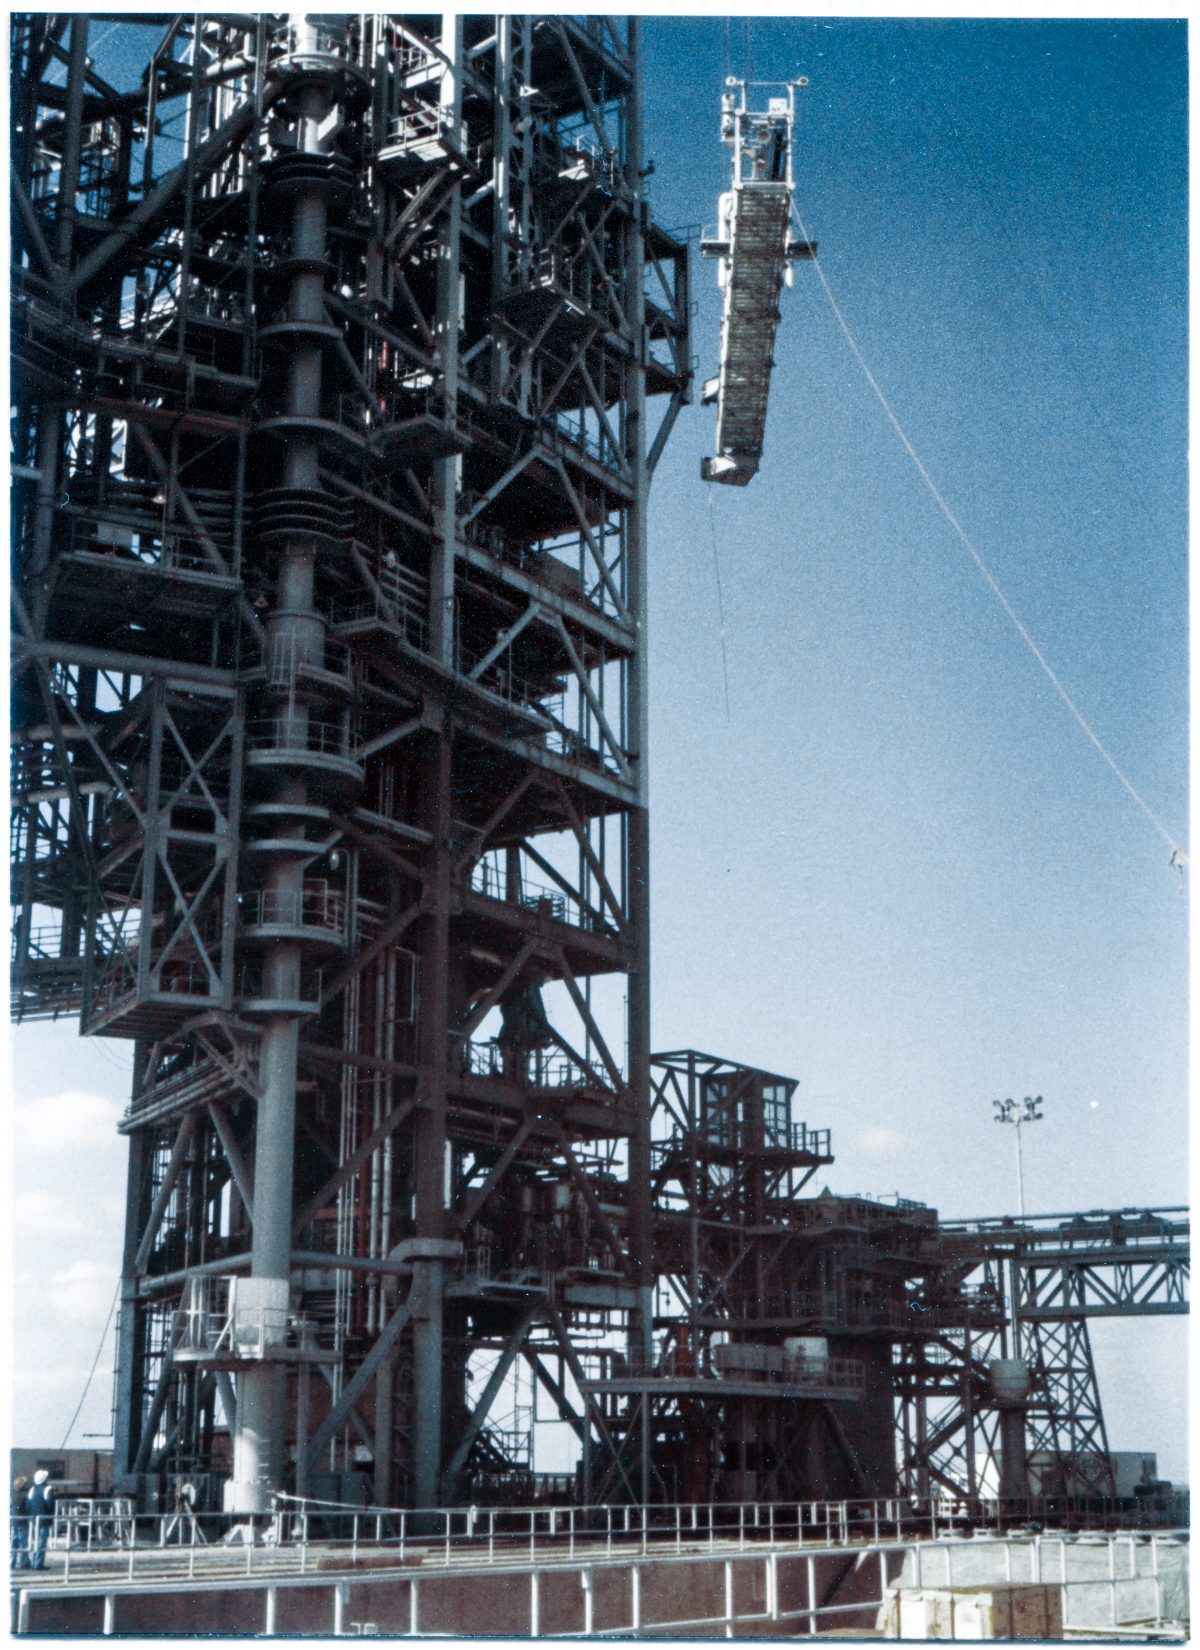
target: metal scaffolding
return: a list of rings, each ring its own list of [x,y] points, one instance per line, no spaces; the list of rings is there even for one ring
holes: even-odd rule
[[[13,1016],[78,1016],[85,1034],[132,1040],[134,1067],[115,1408],[115,1479],[146,1511],[185,1475],[200,1509],[252,1516],[280,1493],[396,1508],[547,1494],[595,1503],[758,1501],[979,1488],[979,1463],[1007,1428],[1095,1488],[1104,1432],[1085,1333],[1094,1310],[1185,1310],[1186,1227],[1155,1215],[1158,1246],[1068,1225],[945,1228],[921,1205],[800,1193],[832,1156],[829,1131],[792,1118],[794,1081],[693,1051],[650,1056],[646,695],[646,505],[651,476],[691,386],[687,247],[655,225],[644,200],[638,19],[496,16],[137,16],[145,68],[132,90],[107,85],[88,56],[88,14],[13,15]],[[792,89],[759,138],[734,121],[738,200],[762,190],[785,237]],[[506,1416],[499,1396],[519,1373],[578,1438],[579,1470],[535,1485],[526,1397]],[[1032,1396],[1004,1397],[990,1369],[1026,1359]],[[752,408],[729,471],[744,481],[763,429]],[[808,250],[780,240],[771,279]],[[1015,1265],[1020,1346],[1007,1342]]]
[[[646,489],[689,382],[687,250],[653,223],[643,201],[637,20],[382,15],[139,18],[145,70],[133,91],[107,86],[89,59],[86,14],[13,17],[16,614],[13,1011],[18,1020],[78,1013],[88,1034],[136,1040],[116,1430],[118,1477],[201,1469],[232,1475],[229,1508],[255,1511],[272,1489],[369,1464],[376,1499],[435,1502],[466,1428],[465,1367],[476,1342],[509,1339],[530,1303],[519,1282],[547,1243],[546,1197],[595,1203],[596,1163],[616,1158],[629,1193],[617,1242],[608,1215],[579,1220],[577,1267],[606,1262],[605,1302],[636,1369],[649,1348],[648,968],[644,620]],[[235,1275],[212,1344],[183,1343],[198,1280]],[[232,1428],[232,1459],[220,1459],[218,1405]]]

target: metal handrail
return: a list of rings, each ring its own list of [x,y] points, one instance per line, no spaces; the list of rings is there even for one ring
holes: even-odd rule
[[[347,644],[337,638],[325,635],[313,649],[308,641],[290,633],[270,638],[266,659],[266,680],[268,687],[289,687],[301,670],[315,670],[347,680],[350,675],[350,650]]]
[[[280,25],[270,32],[271,48],[280,49],[279,54],[282,59],[316,57],[335,58],[347,63],[357,65],[361,63],[363,39],[360,31],[350,29],[349,24],[333,22],[330,18],[305,15]]]
[[[195,1580],[300,1578],[324,1568],[317,1555],[347,1554],[353,1568],[370,1572],[375,1555],[388,1565],[417,1559],[423,1576],[439,1569],[462,1573],[523,1571],[544,1564],[628,1564],[630,1557],[695,1560],[732,1553],[770,1555],[906,1548],[913,1551],[918,1585],[946,1585],[945,1550],[962,1550],[962,1535],[990,1536],[1029,1552],[1032,1577],[1081,1586],[1136,1580],[1154,1583],[1159,1616],[1162,1606],[1160,1549],[1186,1543],[1187,1529],[1169,1524],[1107,1531],[1107,1547],[1149,1548],[1150,1571],[1119,1575],[1110,1563],[1107,1576],[1068,1578],[1042,1554],[1076,1538],[1044,1532],[1056,1520],[1074,1531],[1081,1519],[1119,1519],[1119,1503],[1077,1499],[908,1497],[790,1503],[613,1504],[405,1509],[355,1505],[277,1493],[270,1511],[258,1517],[196,1512],[183,1500],[173,1512],[136,1515],[116,1498],[108,1518],[84,1504],[12,1519],[15,1552],[45,1547],[55,1564],[48,1590],[90,1592],[137,1586],[139,1558],[142,1586],[180,1574],[181,1549],[187,1549],[186,1575]],[[858,1604],[792,1612],[800,1617],[864,1608]],[[939,1554],[935,1571],[924,1555]]]
[[[286,889],[260,889],[239,894],[238,901],[243,927],[279,926],[294,928],[315,928],[344,939],[346,931],[347,907],[345,893],[331,888],[322,880],[306,879],[302,891]]]
[[[246,742],[249,749],[299,751],[352,757],[349,729],[345,724],[318,719],[310,715],[303,721],[290,717],[274,717],[255,720],[247,725]]]

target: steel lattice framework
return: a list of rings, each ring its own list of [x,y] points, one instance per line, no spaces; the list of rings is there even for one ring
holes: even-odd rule
[[[907,1346],[898,1368],[902,1479],[913,1492],[927,1493],[936,1485],[976,1494],[985,1483],[994,1489],[1001,1481],[998,1419],[989,1388],[988,1365],[994,1359],[1023,1356],[1030,1368],[1031,1388],[1025,1412],[1025,1444],[1031,1472],[1047,1494],[1112,1496],[1115,1487],[1088,1329],[1089,1318],[1187,1314],[1191,1231],[1186,1210],[1173,1208],[1073,1214],[948,1224],[939,1227],[937,1289],[957,1288],[992,1306],[972,1322]]]
[[[585,1270],[641,1362],[649,1339],[649,1166],[644,622],[646,488],[689,385],[687,250],[653,224],[642,200],[638,23],[599,18],[192,15],[139,19],[146,58],[140,87],[118,92],[89,63],[87,15],[25,14],[12,19],[17,574],[13,840],[15,1017],[80,1015],[86,1033],[136,1040],[116,1442],[119,1476],[211,1467],[217,1395],[233,1425],[233,1506],[254,1509],[292,1456],[302,1489],[338,1438],[368,1443],[377,1499],[434,1503],[470,1448],[464,1386],[469,1347],[506,1344],[531,1313],[522,1274]],[[618,1218],[601,1210],[594,1187],[611,1159],[628,1191]],[[564,1235],[549,1220],[555,1194],[572,1217]]]

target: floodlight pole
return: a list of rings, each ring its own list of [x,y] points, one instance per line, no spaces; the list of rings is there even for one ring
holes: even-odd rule
[[[1015,1127],[1018,1204],[1018,1218],[1024,1222],[1023,1167],[1021,1145],[1021,1130],[1023,1124],[1042,1120],[1041,1106],[1043,1102],[1040,1095],[1036,1097],[1026,1096],[1020,1106],[1011,1098],[993,1102],[996,1122],[1011,1124]],[[1019,1272],[1017,1261],[1018,1239],[1014,1245],[1010,1284],[1010,1304],[1013,1357],[1021,1357],[1018,1292]]]
[[[1021,1128],[1022,1120],[1019,1116],[1015,1122],[1016,1154],[1018,1201],[1018,1217],[1024,1219],[1023,1176],[1023,1170],[1021,1146]]]

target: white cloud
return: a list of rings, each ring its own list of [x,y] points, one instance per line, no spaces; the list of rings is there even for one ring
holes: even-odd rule
[[[118,1276],[117,1268],[88,1260],[77,1260],[66,1268],[53,1274],[47,1285],[47,1304],[51,1312],[78,1328],[90,1325],[98,1329],[103,1323],[109,1311]]]
[[[892,1158],[902,1156],[908,1148],[908,1143],[904,1135],[898,1131],[887,1127],[874,1127],[861,1131],[856,1144],[865,1152],[872,1156]]]
[[[56,1095],[16,1103],[12,1109],[16,1157],[58,1155],[113,1147],[120,1142],[115,1130],[123,1109],[115,1102],[88,1090],[67,1090]]]
[[[121,1220],[124,1205],[121,1197],[111,1195],[92,1198],[85,1204],[55,1191],[30,1188],[13,1197],[11,1212],[16,1248],[43,1272],[47,1255],[57,1248],[70,1249],[79,1238],[86,1238],[88,1249],[93,1249],[97,1231],[105,1232]]]

